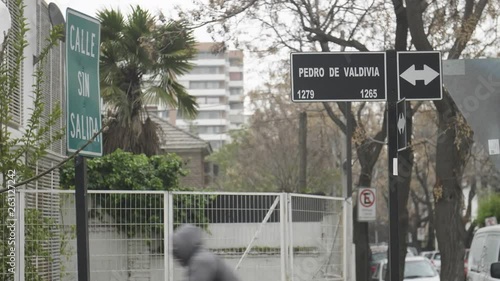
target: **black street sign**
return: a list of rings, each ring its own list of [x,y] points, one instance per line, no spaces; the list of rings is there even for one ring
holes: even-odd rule
[[[397,139],[397,147],[398,151],[400,151],[406,149],[408,144],[407,139],[407,121],[406,116],[407,118],[406,105],[406,101],[407,100],[403,99],[397,102],[397,132],[398,130]]]
[[[319,102],[342,101],[385,101],[387,85],[386,78],[386,56],[385,52],[341,52],[336,53],[328,52],[319,52],[315,53],[291,53],[292,102]]]
[[[409,51],[405,52],[397,52],[398,78],[398,99],[400,100],[406,98],[406,100],[438,100],[442,99],[442,80],[441,53],[438,51]]]

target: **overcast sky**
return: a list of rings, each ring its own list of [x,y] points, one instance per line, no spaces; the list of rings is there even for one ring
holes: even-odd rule
[[[188,8],[193,7],[192,0],[109,0],[105,1],[101,0],[45,0],[48,2],[55,2],[59,7],[64,16],[66,16],[66,8],[71,8],[78,11],[93,17],[95,17],[97,11],[106,8],[120,9],[123,12],[127,13],[131,11],[130,7],[138,5],[155,15],[160,11],[164,13],[167,17],[167,18],[174,14],[174,7],[177,5],[183,8]],[[213,41],[204,28],[196,31],[195,34],[197,41],[202,42],[211,42]]]
[[[200,0],[106,0],[44,0],[49,3],[54,2],[58,5],[65,18],[66,16],[66,10],[68,7],[88,15],[94,18],[98,10],[105,8],[119,9],[126,14],[131,11],[131,6],[138,6],[149,11],[156,16],[160,11],[168,18],[176,18],[178,14],[175,9],[177,5],[184,10],[194,7],[194,2],[200,2]],[[263,60],[257,59],[251,54],[244,50],[244,90],[245,94],[252,90],[258,88],[263,84],[262,79],[262,73],[269,70],[266,61],[272,61],[269,59]],[[213,40],[206,30],[206,26],[198,29],[194,33],[197,42],[213,42]],[[231,42],[226,42],[231,49]]]

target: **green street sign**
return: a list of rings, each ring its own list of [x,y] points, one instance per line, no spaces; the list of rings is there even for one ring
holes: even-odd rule
[[[83,146],[100,130],[102,126],[101,122],[99,74],[100,38],[100,25],[99,21],[89,16],[69,8],[66,12],[66,73],[67,107],[67,149],[69,153],[73,153]],[[84,156],[102,156],[102,134],[99,134],[80,154]]]

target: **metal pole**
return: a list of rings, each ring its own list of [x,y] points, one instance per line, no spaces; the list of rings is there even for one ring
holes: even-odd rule
[[[86,160],[83,156],[79,155],[75,158],[75,196],[76,218],[77,242],[77,255],[78,281],[90,281],[89,255],[88,219],[87,214],[88,214],[87,199],[87,167]]]
[[[345,107],[347,115],[346,118],[346,160],[345,164],[346,180],[346,184],[347,198],[351,198],[352,196],[352,141],[352,121],[350,117],[351,109],[351,102],[345,102]]]
[[[352,120],[349,115],[351,111],[351,102],[344,102],[346,117],[345,115],[346,128],[346,134],[344,152],[345,162],[343,163],[344,177],[344,187],[343,196],[345,199],[344,209],[345,215],[345,244],[344,246],[345,280],[350,281],[355,279],[353,272],[355,272],[353,253],[353,223],[352,180]]]
[[[304,111],[299,114],[299,188],[298,192],[306,192],[307,184],[307,126],[307,113]]]
[[[387,129],[388,143],[388,174],[389,196],[389,223],[390,227],[389,240],[389,259],[390,281],[399,281],[400,277],[399,262],[400,262],[399,243],[399,228],[398,197],[398,180],[397,125],[397,103],[398,99],[397,90],[397,65],[396,50],[387,51],[387,111],[388,125]]]

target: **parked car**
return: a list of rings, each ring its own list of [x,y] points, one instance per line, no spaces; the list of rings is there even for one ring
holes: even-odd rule
[[[428,258],[438,271],[439,273],[441,266],[441,256],[439,251],[424,251],[420,253],[420,257],[421,256]]]
[[[421,251],[419,255],[420,256],[426,257],[426,258],[430,259],[430,258],[434,252],[437,252],[435,251]]]
[[[418,256],[418,252],[417,248],[411,246],[409,247],[408,248],[408,252],[410,252],[414,255],[412,256]]]
[[[474,234],[473,240],[469,251],[468,262],[467,281],[500,281],[500,225],[494,225],[481,228]]]
[[[388,245],[386,244],[380,244],[378,245],[371,245],[370,248],[372,253],[371,266],[371,272],[374,273],[376,269],[376,265],[382,260],[388,258],[387,253],[388,249]],[[408,247],[406,257],[414,256],[413,252]]]
[[[439,274],[435,268],[427,258],[420,256],[410,256],[405,259],[404,281],[439,281],[440,279]],[[385,281],[390,279],[387,272],[388,264],[387,258],[377,263],[375,271],[372,276],[372,281]]]

